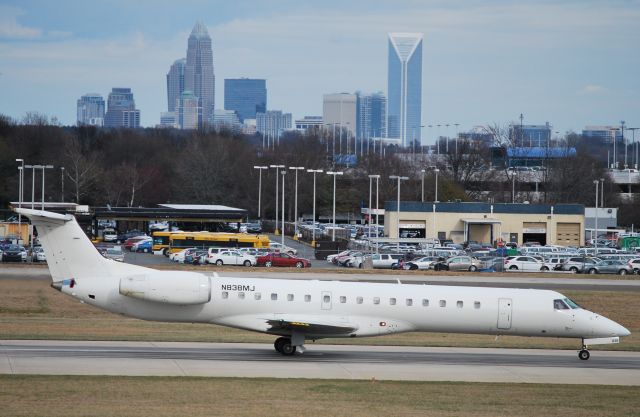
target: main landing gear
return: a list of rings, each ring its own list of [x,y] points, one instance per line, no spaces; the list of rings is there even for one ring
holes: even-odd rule
[[[280,337],[274,341],[274,346],[276,351],[286,356],[290,356],[294,355],[297,350],[300,354],[305,352],[304,342],[305,340],[304,335],[295,333],[290,337]]]
[[[274,346],[276,351],[286,356],[290,356],[295,354],[296,350],[296,346],[292,345],[291,339],[284,337],[280,337],[274,341]]]

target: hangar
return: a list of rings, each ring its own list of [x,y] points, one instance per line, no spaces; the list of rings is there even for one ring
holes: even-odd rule
[[[583,205],[575,204],[561,204],[555,205],[514,203],[501,203],[497,204],[470,202],[413,202],[401,201],[399,215],[397,201],[387,201],[385,205],[386,220],[385,227],[385,235],[393,239],[449,239],[456,243],[475,241],[481,243],[514,242],[521,245],[527,242],[537,242],[542,245],[549,244],[568,246],[584,246],[584,237],[585,209]]]

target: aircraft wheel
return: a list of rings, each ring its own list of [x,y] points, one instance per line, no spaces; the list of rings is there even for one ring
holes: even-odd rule
[[[584,349],[582,349],[578,354],[579,359],[583,360],[587,360],[590,358],[590,354],[588,350]]]
[[[283,343],[281,345],[281,349],[280,353],[281,353],[286,356],[291,356],[295,354],[296,350],[296,346],[292,346],[290,339],[285,339]]]
[[[274,347],[277,352],[282,353],[282,348],[283,344],[287,342],[288,340],[287,338],[283,337],[278,337],[274,342]]]

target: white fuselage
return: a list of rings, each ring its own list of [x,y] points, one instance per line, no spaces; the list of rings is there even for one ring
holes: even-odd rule
[[[626,329],[611,320],[584,309],[554,309],[554,300],[565,298],[561,293],[545,290],[449,286],[328,281],[311,281],[207,276],[211,284],[210,300],[205,303],[190,305],[177,305],[138,299],[123,295],[119,291],[119,279],[110,277],[76,279],[72,288],[68,285],[62,286],[62,291],[98,307],[127,316],[156,321],[213,323],[243,329],[278,334],[282,332],[271,331],[267,321],[276,320],[322,322],[353,327],[353,331],[346,334],[305,334],[306,338],[372,336],[411,331],[442,332],[584,338],[626,335]],[[183,274],[196,274],[191,272],[166,272],[179,282]]]

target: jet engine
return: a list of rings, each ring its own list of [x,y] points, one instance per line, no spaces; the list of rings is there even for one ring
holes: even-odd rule
[[[194,305],[206,303],[211,300],[211,283],[210,278],[202,274],[190,272],[158,271],[149,274],[128,276],[120,279],[119,289],[119,293],[125,296],[153,302],[164,303],[178,305]]]

